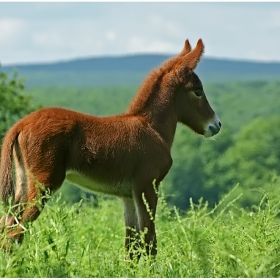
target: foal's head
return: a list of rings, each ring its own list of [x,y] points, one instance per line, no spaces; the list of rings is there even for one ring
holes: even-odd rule
[[[209,104],[205,95],[202,84],[198,76],[193,71],[196,67],[204,51],[202,40],[199,40],[196,47],[191,52],[188,41],[187,40],[184,49],[189,46],[189,52],[183,52],[179,54],[171,72],[172,78],[175,88],[175,103],[178,115],[178,120],[191,128],[197,133],[205,136],[206,137],[210,137],[218,133],[221,127],[219,119]]]

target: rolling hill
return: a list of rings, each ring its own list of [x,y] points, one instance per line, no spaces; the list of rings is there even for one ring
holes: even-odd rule
[[[138,85],[149,72],[171,56],[172,55],[148,54],[134,55],[86,58],[76,59],[51,63],[23,64],[2,66],[2,71],[12,73],[16,69],[22,78],[26,79],[26,87],[47,87],[51,86],[68,87],[85,87],[108,86],[116,85],[120,86],[127,85]],[[242,61],[208,58],[203,58],[196,71],[201,78],[203,82],[223,82],[234,81],[257,80],[276,80],[280,79],[280,63],[266,62]]]

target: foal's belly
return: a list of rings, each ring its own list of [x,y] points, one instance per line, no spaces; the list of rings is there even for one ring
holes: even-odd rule
[[[97,192],[112,195],[123,197],[132,197],[132,189],[130,184],[123,182],[112,183],[104,182],[100,182],[89,177],[76,171],[71,170],[66,172],[66,180],[76,185],[80,188],[88,192]]]

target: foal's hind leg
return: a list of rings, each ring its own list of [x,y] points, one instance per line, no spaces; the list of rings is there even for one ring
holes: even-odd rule
[[[128,254],[127,258],[132,259],[133,259],[135,255],[135,254],[134,250],[137,249],[139,241],[139,229],[138,220],[136,212],[136,208],[134,202],[132,198],[123,198],[124,214],[125,225],[126,229],[125,248]]]
[[[15,212],[10,216],[5,225],[6,229],[6,238],[9,244],[11,240],[14,240],[21,244],[23,239],[25,227],[26,222],[35,220],[39,215],[42,209],[41,197],[44,195],[45,191],[42,190],[36,182],[29,178],[28,182],[28,186],[26,195],[24,199],[20,201],[20,203]],[[18,202],[19,202],[19,197],[17,198]]]
[[[26,223],[36,220],[42,211],[44,206],[48,199],[49,198],[45,195],[49,192],[53,192],[60,187],[66,175],[60,174],[62,176],[54,176],[50,173],[33,174],[29,173],[27,177],[28,184],[27,191],[25,198],[21,201],[20,208],[20,213],[16,213],[15,217],[11,217],[6,225],[6,238],[9,240],[17,240],[18,243],[21,243],[23,239],[25,228]]]
[[[15,168],[16,184],[16,188],[14,201],[12,203],[12,209],[9,209],[10,214],[6,215],[5,215],[1,218],[0,223],[1,232],[3,232],[4,228],[8,226],[8,227],[13,225],[14,223],[14,215],[18,215],[20,213],[22,205],[20,203],[25,200],[27,189],[27,179],[25,167],[22,156],[21,152],[16,142],[14,148],[13,152]]]

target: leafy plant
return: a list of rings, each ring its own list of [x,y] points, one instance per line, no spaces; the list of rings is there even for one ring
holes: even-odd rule
[[[18,78],[18,76],[16,72],[9,78],[7,74],[1,71],[0,67],[0,140],[4,136],[7,130],[20,118],[31,112],[39,107],[38,105],[36,106],[31,105],[31,97],[27,96],[28,95],[23,94],[24,90],[24,81]]]

